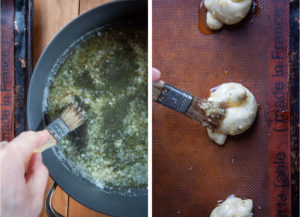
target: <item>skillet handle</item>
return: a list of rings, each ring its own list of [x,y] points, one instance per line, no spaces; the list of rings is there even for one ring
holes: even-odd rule
[[[55,190],[57,186],[57,183],[55,182],[54,181],[50,188],[47,194],[45,202],[45,207],[48,217],[63,217],[65,216],[61,215],[57,212],[55,210],[52,206],[52,197]]]

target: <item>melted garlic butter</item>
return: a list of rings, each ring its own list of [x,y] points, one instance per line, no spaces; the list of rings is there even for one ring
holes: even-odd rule
[[[242,133],[249,129],[253,123],[255,119],[257,111],[258,106],[254,96],[249,90],[242,85],[234,82],[226,83],[219,86],[216,90],[212,92],[210,97],[207,99],[210,101],[225,102],[228,106],[226,114],[224,119],[221,124],[219,128],[215,129],[207,129],[209,137],[219,145],[224,145],[227,135],[237,135]]]
[[[250,199],[243,200],[232,195],[233,196],[230,196],[221,204],[213,210],[210,216],[211,217],[251,217],[253,216],[252,212],[253,204],[252,200]]]
[[[67,55],[65,59],[59,66],[50,87],[48,99],[48,114],[51,120],[55,119],[68,104],[77,104],[87,113],[87,121],[79,128],[69,134],[59,142],[57,146],[60,154],[66,159],[69,167],[74,171],[101,188],[125,189],[144,189],[147,185],[148,163],[147,165],[148,154],[147,87],[147,32],[145,27],[132,24],[115,24],[100,29],[87,35],[78,42]]]
[[[230,25],[235,24],[239,22],[246,16],[250,9],[251,5],[251,0],[204,0],[204,4],[207,10],[207,15],[206,22],[209,28],[214,30],[218,30],[219,29],[225,24]]]

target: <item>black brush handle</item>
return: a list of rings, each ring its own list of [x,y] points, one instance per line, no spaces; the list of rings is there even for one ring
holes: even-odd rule
[[[152,85],[152,98],[153,100],[178,112],[185,114],[190,106],[193,100],[193,96],[171,85],[167,84],[166,84],[162,81],[154,81]]]

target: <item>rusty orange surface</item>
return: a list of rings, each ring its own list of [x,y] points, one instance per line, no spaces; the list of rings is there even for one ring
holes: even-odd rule
[[[198,16],[200,0],[153,0],[153,66],[162,71],[162,80],[198,97],[208,97],[210,88],[214,87],[226,82],[238,82],[249,88],[256,98],[259,105],[258,115],[251,129],[241,135],[227,138],[225,146],[218,146],[209,139],[205,128],[184,116],[158,104],[153,103],[153,216],[158,217],[172,216],[191,217],[205,217],[210,215],[218,200],[223,200],[231,194],[245,198],[251,198],[254,203],[253,213],[258,217],[276,216],[281,211],[290,217],[290,192],[289,187],[276,187],[276,184],[289,184],[289,133],[288,129],[289,117],[280,122],[274,117],[277,110],[276,97],[273,93],[276,89],[276,82],[281,82],[285,85],[282,90],[284,97],[282,110],[289,111],[288,96],[288,37],[289,1],[260,1],[261,10],[259,16],[255,16],[251,23],[251,17],[247,17],[242,23],[231,27],[226,27],[212,34],[202,34],[199,30]],[[280,173],[282,180],[278,182],[277,165],[282,163],[285,167]],[[276,75],[275,66],[282,64],[282,75]],[[281,127],[286,130],[281,133],[274,131],[274,127]],[[285,153],[282,161],[277,159],[279,153]],[[277,52],[282,57],[278,60],[273,55]],[[277,49],[278,40],[281,40],[281,48]],[[283,202],[283,206],[277,207],[279,202]],[[283,195],[285,202],[277,195]]]

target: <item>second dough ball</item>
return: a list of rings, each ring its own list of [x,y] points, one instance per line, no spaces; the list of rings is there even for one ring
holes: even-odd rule
[[[241,21],[246,16],[249,11],[250,10],[252,1],[250,0],[204,0],[204,4],[207,10],[208,10],[207,15],[206,22],[209,28],[215,30],[220,29],[223,25],[224,23],[228,25],[232,25],[237,23]]]

